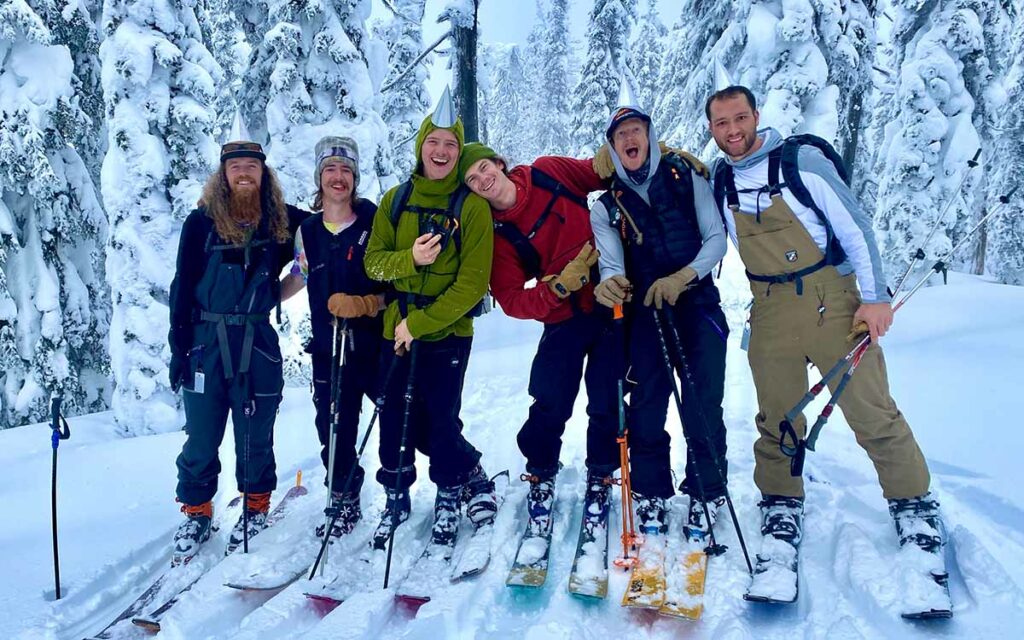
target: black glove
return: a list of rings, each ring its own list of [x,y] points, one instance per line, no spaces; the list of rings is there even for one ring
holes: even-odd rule
[[[185,381],[188,368],[188,363],[186,358],[176,353],[173,353],[169,365],[169,379],[171,388],[173,392],[177,393]]]

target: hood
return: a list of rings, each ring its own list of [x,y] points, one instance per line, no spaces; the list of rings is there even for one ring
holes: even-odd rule
[[[648,115],[636,105],[619,105],[609,118],[608,125],[609,130],[616,122],[618,113],[623,109],[630,109],[638,115],[647,117],[649,150],[648,150],[650,166],[647,177],[642,184],[648,184],[656,172],[660,161],[660,149],[655,129]],[[616,170],[616,174],[625,185],[633,185],[637,184],[630,179],[619,158],[610,139],[608,145],[611,158]]]
[[[763,161],[771,151],[777,148],[783,144],[784,139],[778,131],[769,127],[758,130],[757,134],[762,140],[762,145],[756,152],[747,157],[737,161],[732,160],[728,155],[723,154],[723,161],[737,169],[742,169],[754,166]]]
[[[442,180],[428,180],[423,173],[422,146],[426,137],[433,131],[441,128],[433,123],[432,116],[428,115],[423,121],[416,136],[415,152],[417,161],[413,177],[415,183],[419,188],[428,184],[439,188],[445,193],[449,193],[455,190],[459,184],[459,173],[458,166],[459,158],[456,159],[456,165],[448,175]],[[456,118],[455,123],[446,129],[454,134],[458,143],[460,158],[464,147],[464,130],[461,118]]]

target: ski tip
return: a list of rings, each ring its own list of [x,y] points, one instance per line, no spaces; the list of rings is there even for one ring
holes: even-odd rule
[[[155,634],[160,632],[161,628],[160,622],[146,618],[137,617],[132,619],[132,624]]]
[[[943,620],[951,619],[954,613],[950,610],[941,609],[943,610],[932,610],[921,612],[912,612],[902,613],[901,616],[904,619],[914,621]]]
[[[325,616],[343,603],[341,601],[326,595],[311,593],[303,593],[311,604],[315,612],[321,617]]]

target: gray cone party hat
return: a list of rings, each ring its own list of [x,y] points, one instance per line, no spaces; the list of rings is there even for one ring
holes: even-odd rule
[[[720,60],[716,58],[714,66],[714,91],[720,91],[734,84],[727,69],[722,64]]]
[[[431,121],[436,127],[448,129],[455,125],[457,118],[455,105],[450,92],[450,88],[446,86],[444,91],[437,104],[431,117]]]
[[[234,120],[226,142],[221,147],[220,162],[235,158],[254,158],[264,162],[267,160],[261,144],[252,141],[240,112],[236,112]]]

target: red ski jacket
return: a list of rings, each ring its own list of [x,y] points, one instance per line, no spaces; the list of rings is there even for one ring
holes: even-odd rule
[[[547,218],[530,241],[540,260],[540,277],[558,274],[579,252],[585,243],[594,241],[588,209],[577,203],[591,192],[606,189],[606,184],[593,172],[591,159],[580,160],[564,157],[548,156],[537,158],[533,166],[559,183],[576,198],[557,197]],[[560,300],[547,285],[539,282],[528,284],[533,278],[513,244],[495,232],[491,290],[496,300],[507,315],[521,319],[534,319],[548,324],[561,322],[572,317],[574,304],[584,312],[592,311],[595,303],[592,282],[565,300]],[[514,206],[504,211],[492,211],[495,221],[513,225],[524,235],[529,233],[553,197],[552,191],[534,185],[530,165],[520,165],[509,170],[509,177],[517,187],[517,198]]]

